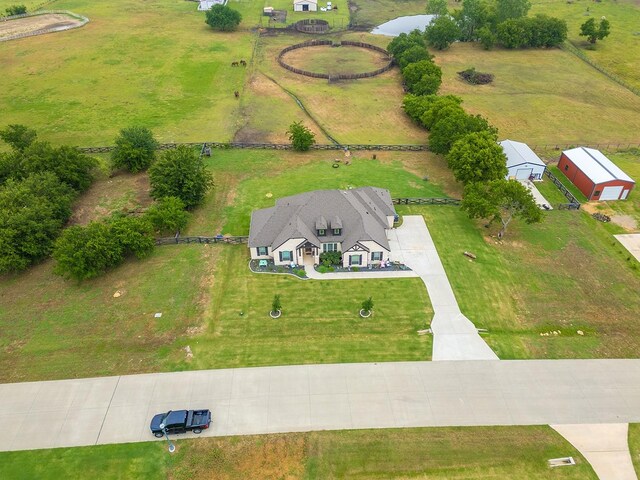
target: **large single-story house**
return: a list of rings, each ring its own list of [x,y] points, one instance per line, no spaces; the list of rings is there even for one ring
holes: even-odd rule
[[[626,199],[635,185],[635,181],[631,178],[601,152],[595,149],[584,147],[580,147],[563,151],[557,166],[571,182],[585,195],[587,199],[596,201]]]
[[[227,0],[200,0],[199,3],[197,10],[200,11],[206,11],[210,10],[213,6],[218,4],[222,5],[226,4]]]
[[[389,258],[390,249],[387,237],[387,230],[393,227],[396,213],[388,190],[374,187],[364,187],[347,190],[318,190],[278,199],[274,207],[258,210],[252,212],[248,244],[252,259],[273,260],[276,265],[305,264],[319,264],[321,252],[338,251],[342,253],[343,266],[365,267],[386,262]]]
[[[538,180],[542,180],[546,167],[545,163],[539,158],[527,144],[510,140],[499,141],[507,158],[506,164],[508,171],[506,179],[527,180],[527,179]]]
[[[318,0],[293,0],[293,7],[294,11],[301,12],[314,11],[314,12],[318,10]]]

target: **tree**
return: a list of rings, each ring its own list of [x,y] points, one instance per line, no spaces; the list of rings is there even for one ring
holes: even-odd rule
[[[315,144],[315,134],[307,127],[303,125],[301,121],[291,123],[287,131],[287,133],[295,151],[308,151],[313,144]]]
[[[409,33],[410,34],[403,33],[396,37],[387,45],[387,51],[397,59],[407,50],[412,47],[417,46],[424,48],[426,47],[425,41],[422,32],[416,29]]]
[[[455,40],[459,39],[461,33],[459,28],[455,21],[448,15],[444,15],[436,18],[425,30],[425,36],[427,44],[439,50],[447,49]]]
[[[597,40],[602,40],[610,34],[610,22],[603,16],[598,24],[596,24],[596,20],[593,18],[588,19],[586,22],[581,25],[581,29],[580,36],[585,36],[591,44],[595,44]]]
[[[487,24],[489,20],[489,9],[486,0],[463,0],[463,8],[453,13],[454,17],[457,22],[461,32],[460,41],[475,41],[477,38],[477,30],[481,28]]]
[[[150,166],[155,157],[155,152],[159,145],[148,128],[137,126],[122,129],[115,141],[115,146],[111,154],[111,157],[115,168],[124,168],[133,173],[145,170]]]
[[[79,152],[76,148],[65,146],[54,148],[47,142],[34,142],[22,152],[20,170],[26,175],[33,173],[52,172],[62,181],[78,192],[83,192],[90,186],[93,180],[92,170],[98,163],[95,159]]]
[[[274,315],[281,311],[282,307],[280,295],[276,294],[273,299],[272,304],[272,312]]]
[[[22,5],[13,5],[5,9],[7,16],[21,15],[27,13],[27,8],[25,5],[21,4]]]
[[[59,275],[80,281],[96,277],[102,274],[110,268],[121,263],[124,259],[123,248],[118,239],[113,236],[108,224],[101,222],[92,222],[85,226],[73,226],[66,229],[56,242],[53,257],[57,261],[53,271]]]
[[[426,14],[436,15],[443,16],[448,14],[448,4],[447,0],[427,0],[426,7]]]
[[[11,146],[15,150],[19,152],[23,151],[34,142],[37,136],[36,131],[20,124],[10,124],[4,129],[0,131],[0,137],[3,141]]]
[[[121,216],[111,218],[108,223],[110,235],[118,242],[122,250],[123,256],[134,255],[138,258],[144,258],[152,252],[155,246],[155,242],[153,236],[153,227],[151,223],[148,219],[143,217]]]
[[[494,46],[497,40],[496,36],[487,25],[477,30],[477,34],[479,42],[485,50],[491,50]]]
[[[554,47],[560,45],[566,40],[568,31],[566,21],[540,14],[538,14],[532,18],[527,18],[527,21],[530,26],[529,31],[529,46],[538,48],[543,47]]]
[[[423,60],[418,62],[407,65],[402,71],[403,76],[408,90],[412,93],[418,95],[436,94],[441,84],[442,71],[439,66],[428,60]]]
[[[182,200],[187,208],[191,208],[201,203],[209,189],[213,186],[213,179],[211,174],[207,169],[203,161],[194,150],[186,146],[179,146],[175,149],[166,151],[149,169],[149,175],[151,186],[151,197],[158,200],[167,197],[176,197]]]
[[[156,232],[163,233],[175,233],[184,229],[188,222],[190,215],[185,209],[186,205],[180,198],[174,196],[159,198],[158,202],[150,207],[144,215],[151,223]]]
[[[446,95],[444,96],[435,96],[434,100],[425,108],[419,119],[420,123],[429,131],[441,118],[458,113],[465,113],[461,106],[462,100],[461,98],[453,95]]]
[[[420,118],[430,106],[435,101],[440,97],[437,95],[420,95],[406,94],[403,99],[403,108],[406,114],[414,121],[421,124]]]
[[[506,165],[507,160],[502,148],[497,142],[496,134],[486,131],[469,133],[456,141],[452,146],[447,156],[447,162],[457,181],[467,184],[477,182],[484,182],[504,178],[508,172]]]
[[[371,312],[374,306],[373,302],[372,297],[368,297],[367,299],[363,301],[361,305],[362,309],[362,311],[366,314]]]
[[[506,48],[519,48],[527,46],[530,44],[530,29],[526,19],[510,19],[500,23],[497,27],[497,40]]]
[[[22,180],[10,179],[0,188],[0,273],[20,271],[49,254],[52,248],[53,242],[71,214],[71,205],[75,197],[75,192],[68,186],[63,183],[52,173],[41,173],[31,175]]]
[[[500,23],[508,19],[522,18],[526,17],[531,7],[531,4],[529,0],[496,0],[495,4],[496,18],[497,22]]]
[[[502,227],[497,237],[502,238],[506,231],[509,224],[513,218],[520,218],[528,224],[542,222],[543,214],[528,189],[516,180],[500,179],[485,183],[470,183],[465,188],[461,208],[466,211],[470,218],[481,218],[493,221],[500,221]]]
[[[444,117],[437,121],[431,130],[429,138],[429,144],[430,150],[436,153],[444,154],[448,153],[452,145],[460,138],[469,133],[482,131],[484,130],[495,133],[497,132],[495,128],[489,125],[488,121],[479,115],[472,116],[467,114],[460,108],[460,110]]]
[[[225,5],[217,4],[206,12],[206,18],[205,22],[214,30],[227,32],[236,30],[242,19],[242,15],[237,11]]]
[[[401,70],[411,63],[415,63],[424,60],[431,60],[433,57],[424,46],[418,45],[414,45],[406,50],[398,57],[397,57],[396,61]]]

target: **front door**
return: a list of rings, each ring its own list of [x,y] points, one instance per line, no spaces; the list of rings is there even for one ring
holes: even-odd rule
[[[302,7],[302,11],[309,11],[309,5],[307,4],[303,4]]]
[[[310,255],[310,256],[314,255],[314,249],[312,247],[309,247],[305,248],[305,255]]]

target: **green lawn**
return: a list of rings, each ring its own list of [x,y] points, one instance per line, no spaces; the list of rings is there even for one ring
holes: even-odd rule
[[[566,177],[562,171],[557,168],[557,165],[547,165],[549,170],[570,192],[581,204],[587,202],[586,196]]]
[[[637,475],[640,476],[640,424],[629,424],[629,446],[632,459]]]
[[[422,478],[448,480],[487,480],[501,478],[536,480],[559,479],[593,480],[597,478],[590,466],[573,446],[547,426],[514,427],[424,428],[323,432],[183,440],[178,440],[176,454],[168,455],[165,442],[159,442],[0,453],[0,478],[23,479],[95,478],[100,479],[174,479],[213,478],[217,480],[252,479],[328,480],[341,478],[368,479],[395,479]],[[565,469],[549,469],[547,459],[573,455],[578,465]]]
[[[467,111],[484,115],[499,129],[501,140],[506,138],[525,142],[530,145],[566,143],[577,144],[636,142],[640,123],[640,98],[612,81],[570,53],[558,49],[512,50],[497,49],[490,51],[482,50],[479,45],[458,43],[453,45],[447,50],[434,52],[436,62],[443,68],[443,83],[439,93],[460,95],[464,101],[463,105]],[[460,80],[456,73],[474,66],[478,71],[492,73],[495,77],[492,84],[481,86],[474,86]],[[589,121],[595,114],[598,121]]]
[[[638,38],[638,25],[640,21],[640,4],[634,0],[606,0],[599,2],[594,2],[579,0],[570,3],[565,0],[533,0],[530,15],[543,13],[566,20],[569,28],[568,39],[577,46],[584,50],[588,57],[637,88],[640,88],[640,42]],[[595,49],[591,50],[588,43],[584,37],[579,36],[581,24],[592,17],[598,21],[603,15],[611,22],[611,34],[605,39],[596,43]]]
[[[317,46],[307,48],[297,49],[287,53],[283,58],[286,63],[296,68],[313,72],[332,75],[343,74],[363,73],[376,70],[385,66],[388,62],[387,56],[373,50],[349,46],[334,47],[330,46]]]
[[[400,207],[400,213],[423,214],[429,228],[462,310],[479,328],[488,328],[489,334],[484,337],[500,358],[637,358],[640,350],[640,325],[637,320],[637,313],[640,309],[640,270],[635,262],[627,261],[628,255],[611,236],[607,224],[596,222],[585,212],[552,211],[546,214],[544,223],[537,225],[512,224],[502,244],[497,244],[496,239],[488,236],[496,229],[483,229],[481,221],[474,225],[458,208],[428,207]],[[472,262],[462,255],[463,250],[477,254],[478,259]],[[560,335],[543,336],[539,334],[560,330]]]
[[[204,13],[196,10],[198,4],[177,0],[166,1],[150,0],[95,2],[84,0],[58,0],[49,8],[66,9],[87,16],[91,21],[85,27],[65,32],[5,42],[0,50],[0,62],[3,66],[3,87],[0,92],[3,123],[22,123],[37,129],[41,137],[54,142],[84,145],[111,144],[119,129],[135,123],[151,127],[161,141],[230,140],[236,131],[239,105],[233,94],[234,90],[242,90],[248,69],[230,67],[231,60],[251,59],[254,37],[248,30],[231,33],[214,33],[204,22]],[[231,6],[237,5],[245,16],[247,27],[256,25],[261,6],[254,2],[237,2],[231,0]]]

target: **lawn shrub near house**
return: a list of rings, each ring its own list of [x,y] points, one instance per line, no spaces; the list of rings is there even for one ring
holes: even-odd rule
[[[342,264],[342,256],[341,252],[335,251],[330,252],[322,252],[320,255],[320,261],[323,267],[328,267]]]

